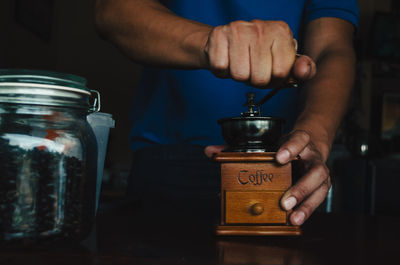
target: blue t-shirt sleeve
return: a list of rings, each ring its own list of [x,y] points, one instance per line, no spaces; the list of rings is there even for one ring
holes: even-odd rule
[[[323,17],[331,17],[340,18],[348,21],[358,28],[359,13],[358,4],[358,0],[307,0],[305,10],[305,22],[307,23],[315,19]]]

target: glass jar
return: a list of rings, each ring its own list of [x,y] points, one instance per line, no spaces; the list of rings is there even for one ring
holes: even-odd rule
[[[0,70],[0,239],[4,241],[15,241],[27,239],[37,240],[55,238],[82,240],[90,232],[95,216],[97,146],[95,136],[85,117],[94,109],[90,105],[91,91],[86,88],[86,79],[77,76],[50,72],[23,70]]]

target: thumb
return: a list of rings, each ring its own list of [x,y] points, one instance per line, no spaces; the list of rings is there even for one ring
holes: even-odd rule
[[[308,80],[313,78],[316,74],[317,70],[315,62],[308,56],[304,55],[300,55],[296,60],[293,67],[293,74],[296,79],[301,80]]]
[[[208,158],[212,158],[215,154],[219,153],[224,149],[227,147],[223,145],[215,145],[213,146],[207,146],[204,150],[204,152]]]

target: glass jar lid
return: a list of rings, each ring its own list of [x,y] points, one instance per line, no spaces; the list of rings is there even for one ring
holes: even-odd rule
[[[94,111],[99,111],[100,104],[99,93],[93,90],[89,90],[86,86],[87,82],[85,78],[70,74],[37,70],[15,69],[0,69],[0,103],[22,104],[41,105],[81,108]],[[94,92],[96,96],[92,105],[90,99]]]

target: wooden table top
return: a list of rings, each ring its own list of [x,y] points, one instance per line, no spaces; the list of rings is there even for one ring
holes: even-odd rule
[[[98,216],[95,232],[84,244],[62,246],[54,244],[22,249],[0,249],[0,264],[16,265],[23,264],[55,264],[59,265],[68,264],[80,265],[125,264],[232,264],[266,264],[270,265],[325,264],[400,264],[400,217],[374,217],[357,215],[315,214],[303,227],[304,234],[298,238],[288,237],[215,237],[214,232],[217,215],[215,209],[202,209],[176,205],[170,208],[159,205],[155,205],[150,214],[135,206],[123,204],[102,211]]]

